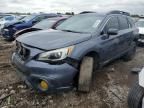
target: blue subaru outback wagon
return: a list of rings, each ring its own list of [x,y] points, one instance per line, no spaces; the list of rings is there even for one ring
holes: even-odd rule
[[[95,69],[103,66],[109,62],[113,60],[121,57],[126,60],[131,60],[134,56],[136,49],[136,45],[134,40],[138,34],[137,30],[129,14],[125,12],[119,11],[111,11],[111,12],[100,14],[102,13],[88,12],[79,14],[72,17],[65,21],[61,24],[55,29],[38,31],[39,32],[34,32],[22,35],[16,39],[16,49],[12,55],[12,63],[16,67],[21,78],[30,86],[36,90],[40,92],[45,92],[50,93],[56,91],[60,91],[72,89],[74,87],[80,87],[79,82],[86,82],[80,90],[84,90],[85,91],[90,90],[84,87],[90,88],[88,87],[92,87],[87,84],[87,81],[79,81],[82,72],[88,68],[90,63],[94,66],[90,66],[94,69],[92,72],[96,72]],[[89,64],[85,65],[86,69],[81,70],[83,63],[87,57],[91,58]],[[85,75],[85,77],[89,76],[88,80],[91,80],[92,75]]]

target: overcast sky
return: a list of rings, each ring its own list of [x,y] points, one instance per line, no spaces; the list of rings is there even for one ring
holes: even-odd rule
[[[78,13],[82,11],[88,10],[89,11],[106,11],[115,9],[116,10],[122,10],[130,12],[134,14],[144,14],[144,0],[0,0],[0,12],[63,12],[72,11]]]

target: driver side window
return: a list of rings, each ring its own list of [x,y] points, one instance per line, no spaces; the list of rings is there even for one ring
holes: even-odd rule
[[[118,18],[116,17],[111,17],[106,24],[103,31],[106,35],[109,29],[118,29],[119,31],[119,27]]]

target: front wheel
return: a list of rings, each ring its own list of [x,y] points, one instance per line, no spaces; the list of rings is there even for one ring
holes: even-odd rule
[[[89,92],[90,90],[92,78],[93,69],[94,63],[94,59],[91,57],[85,56],[87,57],[84,57],[82,61],[80,66],[80,70],[78,84],[78,91],[85,92]]]
[[[142,101],[144,97],[144,88],[140,86],[138,82],[137,81],[129,92],[128,97],[128,104],[129,108],[144,108],[144,105],[142,105]]]

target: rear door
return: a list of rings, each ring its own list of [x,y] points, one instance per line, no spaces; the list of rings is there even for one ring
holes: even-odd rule
[[[119,40],[118,49],[119,49],[119,53],[122,53],[128,50],[128,49],[131,44],[132,41],[131,38],[132,40],[131,36],[133,31],[130,24],[129,23],[126,16],[121,15],[119,16],[118,16],[120,28],[119,33],[119,38],[118,36]]]

